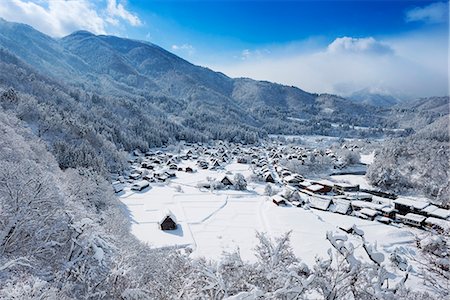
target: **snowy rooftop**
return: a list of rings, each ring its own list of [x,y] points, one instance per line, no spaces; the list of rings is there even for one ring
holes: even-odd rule
[[[405,219],[421,223],[422,222],[426,219],[424,216],[412,213],[409,213],[404,216],[403,215],[403,219]]]
[[[316,197],[310,197],[309,200],[311,207],[317,208],[323,210],[327,210],[328,206],[329,207],[331,200],[329,199],[320,198]]]
[[[413,207],[417,209],[421,210],[428,206],[430,204],[427,202],[418,201],[406,198],[398,198],[392,202],[394,202],[394,203],[407,206]]]
[[[382,209],[387,206],[383,204],[378,204],[370,202],[365,201],[355,200],[356,201],[351,201],[352,206],[357,207],[364,208],[368,208],[376,210],[382,210]]]
[[[450,229],[450,222],[446,220],[441,219],[433,217],[427,217],[425,221],[426,223],[436,225],[442,228],[447,230]]]
[[[432,216],[438,217],[444,219],[448,219],[450,216],[450,210],[443,209],[438,207],[434,205],[430,205],[422,209],[422,211]]]
[[[322,189],[323,188],[325,187],[323,186],[318,184],[315,184],[308,186],[308,189],[312,191],[318,191]]]
[[[177,220],[175,216],[171,211],[167,209],[161,212],[159,218],[158,225],[160,225],[164,222],[167,217],[170,217],[176,224]]]
[[[346,200],[343,200],[333,199],[333,207],[331,210],[335,212],[344,214],[347,213],[348,210],[350,206],[350,201]]]
[[[364,192],[345,192],[346,195],[356,198],[372,198],[372,195],[368,193]]]
[[[360,214],[361,213],[368,216],[373,217],[375,217],[378,213],[377,211],[369,208],[364,208],[360,210]]]

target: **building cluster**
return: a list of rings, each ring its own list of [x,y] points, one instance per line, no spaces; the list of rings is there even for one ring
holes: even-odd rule
[[[296,165],[314,161],[329,163],[331,168],[342,168],[340,159],[332,149],[310,149],[299,146],[289,146],[275,143],[266,145],[252,146],[221,141],[207,144],[198,143],[194,144],[186,143],[178,150],[161,149],[142,153],[136,150],[130,155],[129,162],[131,166],[130,170],[120,175],[116,174],[112,175],[114,189],[117,193],[123,190],[124,183],[128,183],[133,191],[141,191],[150,187],[151,182],[164,182],[177,176],[177,172],[195,173],[199,169],[218,170],[230,163],[234,162],[251,165],[254,175],[253,179],[280,187],[282,191],[270,198],[275,205],[289,205],[315,209],[348,215],[389,224],[399,222],[412,226],[443,231],[450,230],[450,210],[437,207],[426,201],[422,202],[406,198],[398,198],[394,195],[378,191],[362,190],[359,185],[329,181],[331,180],[306,178],[304,174],[300,174],[293,172],[285,166],[286,162],[295,160]],[[228,175],[223,175],[215,180],[225,188],[235,185],[234,178]],[[212,182],[200,183],[199,188],[211,188]]]

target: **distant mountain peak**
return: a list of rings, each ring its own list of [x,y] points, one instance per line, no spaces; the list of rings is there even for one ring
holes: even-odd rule
[[[96,35],[88,31],[84,30],[79,30],[77,31],[76,31],[65,37],[73,36],[71,37],[78,36],[82,36],[86,37],[90,36],[94,36]]]
[[[360,104],[370,105],[378,107],[388,107],[396,105],[402,102],[398,98],[383,91],[379,91],[375,89],[367,88],[355,92],[351,94],[348,98],[353,101]]]

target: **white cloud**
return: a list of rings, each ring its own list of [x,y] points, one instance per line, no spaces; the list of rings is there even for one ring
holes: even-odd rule
[[[258,60],[263,58],[267,55],[271,53],[270,52],[268,49],[255,49],[257,50],[243,49],[241,53],[239,58],[242,60]]]
[[[116,0],[108,0],[107,9],[107,11],[109,15],[109,17],[118,17],[126,21],[132,25],[133,26],[138,26],[142,25],[142,23],[138,16],[126,10],[123,4],[121,3],[117,3]]]
[[[190,56],[194,54],[195,53],[195,49],[192,45],[188,44],[177,45],[175,44],[171,46],[171,49],[175,52],[188,54]]]
[[[125,9],[124,5],[113,0],[109,0],[107,7],[97,7],[87,0],[9,0],[1,2],[0,11],[0,16],[9,21],[24,23],[31,25],[38,30],[55,37],[60,37],[81,29],[90,31],[97,34],[104,34],[114,27],[121,25],[121,20],[127,22],[133,26],[141,25],[141,23],[138,17]]]
[[[407,11],[406,13],[405,20],[408,22],[423,22],[431,24],[434,23],[441,23],[448,22],[448,18],[449,10],[448,2],[437,2],[421,7],[416,7]]]
[[[349,53],[356,54],[354,53],[385,54],[391,54],[394,50],[386,44],[376,40],[373,37],[363,38],[341,37],[343,38],[336,38],[327,48],[329,52],[334,53]]]
[[[237,60],[233,63],[228,62],[220,65],[210,65],[209,67],[223,72],[231,77],[248,77],[261,80],[267,80],[289,85],[297,86],[308,91],[321,93],[326,92],[347,95],[355,91],[367,88],[385,91],[398,96],[409,97],[417,97],[448,94],[448,76],[447,63],[448,59],[446,41],[442,41],[442,34],[424,33],[379,41],[372,38],[357,39],[353,38],[337,39],[327,46],[308,53],[295,53],[279,55],[273,52],[258,60],[250,61],[241,61]]]

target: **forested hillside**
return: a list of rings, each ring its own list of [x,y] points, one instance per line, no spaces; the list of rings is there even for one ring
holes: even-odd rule
[[[26,121],[36,134],[48,142],[62,168],[92,165],[97,170],[120,171],[123,161],[122,151],[129,151],[138,148],[145,151],[150,147],[168,144],[176,140],[199,141],[219,139],[254,143],[268,134],[328,134],[348,136],[385,135],[380,128],[393,125],[383,117],[386,113],[374,107],[358,105],[336,96],[310,94],[297,88],[247,79],[233,79],[205,68],[193,65],[153,44],[110,36],[97,36],[85,31],[78,31],[58,41],[39,32],[27,25],[0,20],[0,80],[1,106],[22,120]],[[365,126],[372,129],[362,131],[349,129],[348,125]]]
[[[416,194],[422,194],[433,199],[436,204],[446,207],[450,206],[449,199],[450,192],[449,169],[450,154],[449,149],[449,117],[448,114],[438,118],[430,124],[419,129],[413,134],[407,137],[393,139],[385,142],[382,149],[376,154],[374,163],[370,167],[366,176],[372,184],[381,188],[403,193],[408,192]],[[427,117],[430,118],[433,112],[428,110]],[[435,101],[434,99],[429,99],[429,105]],[[446,112],[441,110],[439,114]]]

